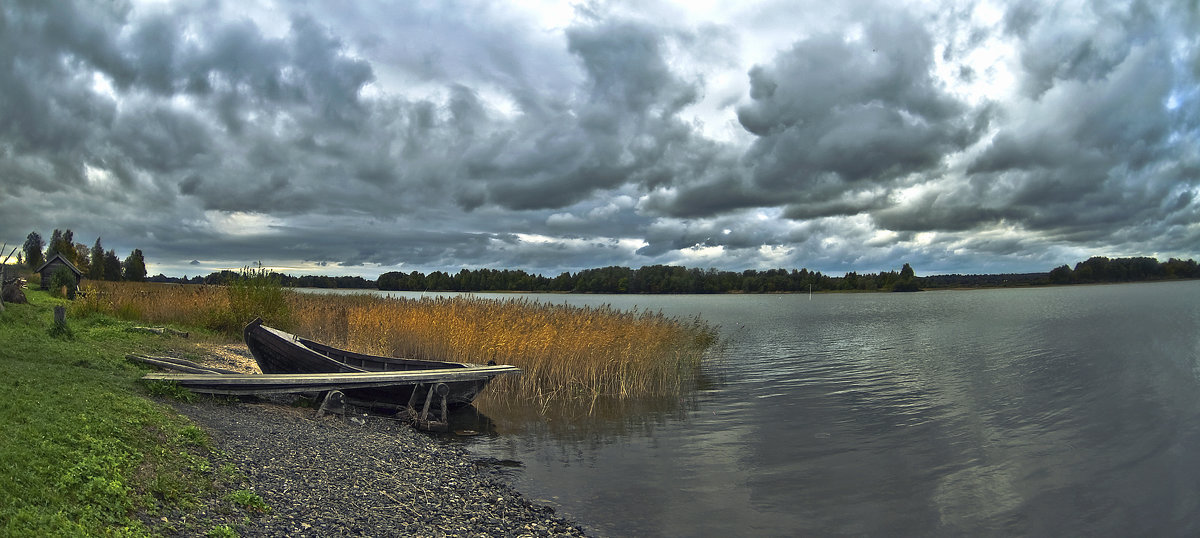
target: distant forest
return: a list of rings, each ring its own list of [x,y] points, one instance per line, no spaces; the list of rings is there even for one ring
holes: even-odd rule
[[[915,276],[908,263],[899,271],[864,273],[851,272],[839,277],[826,275],[816,271],[775,269],[736,272],[662,265],[645,266],[638,269],[616,266],[563,273],[554,277],[531,274],[521,270],[463,269],[454,274],[438,271],[427,274],[416,272],[386,272],[374,281],[355,276],[293,276],[270,272],[270,277],[289,287],[372,289],[395,291],[448,291],[471,292],[498,291],[602,293],[767,293],[820,291],[914,291],[925,289],[1016,287],[1190,279],[1200,279],[1200,268],[1196,261],[1172,259],[1164,263],[1149,257],[1117,258],[1093,257],[1072,267],[1064,265],[1044,273]],[[222,284],[238,277],[239,273],[226,270],[202,277],[178,278],[155,275],[149,281],[200,284]]]
[[[274,272],[268,272],[269,278],[275,279],[284,287],[356,289],[376,289],[376,282],[357,276],[320,276],[308,275],[297,277]],[[206,276],[184,277],[169,277],[160,274],[146,279],[151,282],[190,284],[224,284],[241,277],[242,273],[229,270],[217,271]]]
[[[453,275],[441,272],[427,274],[392,272],[381,275],[377,282],[378,289],[405,291],[508,291],[608,293],[773,293],[819,291],[913,291],[917,290],[974,287],[1009,287],[1200,278],[1200,268],[1195,261],[1174,259],[1161,263],[1153,258],[1117,258],[1094,257],[1071,268],[1065,265],[1044,273],[914,276],[907,264],[898,272],[861,273],[852,272],[840,277],[826,275],[816,271],[775,269],[762,271],[750,270],[739,272],[657,265],[635,269],[614,266],[546,277],[517,270],[464,269]]]

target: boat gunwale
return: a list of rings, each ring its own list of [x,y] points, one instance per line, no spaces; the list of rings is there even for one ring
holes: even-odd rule
[[[272,327],[263,325],[261,318],[257,318],[244,329],[244,335],[248,345],[253,329],[261,329],[282,342],[340,364],[351,369],[369,372],[384,371],[418,371],[422,370],[466,368],[485,366],[480,364],[449,361],[440,361],[381,356],[345,350],[321,343]],[[403,370],[376,370],[348,362],[343,357],[361,361],[372,361],[387,365],[407,367]]]

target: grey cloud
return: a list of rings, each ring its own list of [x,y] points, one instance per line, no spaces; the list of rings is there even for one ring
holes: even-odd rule
[[[889,207],[890,198],[882,193],[868,192],[859,193],[847,192],[836,198],[797,202],[787,205],[784,212],[785,217],[791,219],[802,220],[841,215],[855,215]]]
[[[1022,210],[1005,207],[1000,204],[985,205],[980,202],[984,199],[978,193],[968,189],[960,189],[929,193],[906,204],[889,206],[872,212],[871,217],[876,225],[887,230],[912,232],[923,231],[961,231],[975,229],[984,224],[993,224],[1009,219],[1020,219],[1026,215]]]
[[[93,64],[119,73],[125,70],[108,37],[119,24],[112,20],[120,14],[108,14],[100,7],[88,6],[81,12],[68,4],[31,2],[5,5],[0,16],[0,47],[7,52],[0,59],[0,91],[5,97],[0,100],[0,133],[13,151],[27,158],[34,157],[42,159],[68,177],[78,179],[80,168],[69,163],[97,136],[97,126],[111,121],[115,108],[111,102],[70,80],[77,66]]]
[[[466,151],[469,177],[478,181],[489,203],[520,210],[564,207],[580,201],[598,191],[617,188],[626,183],[653,185],[673,178],[672,167],[691,142],[692,130],[675,117],[681,108],[693,102],[698,96],[695,86],[674,75],[663,59],[663,37],[655,28],[628,22],[609,22],[567,29],[568,50],[578,59],[586,75],[586,96],[573,103],[571,108],[545,114],[543,106],[533,110],[538,113],[521,120],[521,138],[506,134],[480,140]],[[478,192],[465,197],[467,203],[477,203]]]
[[[207,124],[190,114],[169,109],[152,102],[143,104],[135,101],[125,108],[129,110],[118,115],[111,125],[111,143],[119,149],[119,158],[157,174],[169,174],[178,170],[192,168],[213,157],[212,135]]]
[[[964,148],[976,138],[964,106],[942,91],[932,75],[933,44],[925,29],[907,16],[879,17],[866,26],[862,41],[852,41],[841,35],[821,34],[796,43],[791,50],[781,53],[772,65],[755,67],[750,72],[752,102],[738,109],[738,120],[749,131],[759,136],[745,158],[755,166],[754,180],[766,189],[802,189],[822,174],[831,173],[843,181],[886,180],[915,171],[934,168],[944,155]]]
[[[883,207],[887,197],[851,203],[845,200],[862,185],[892,186],[913,173],[940,174],[943,157],[968,148],[986,131],[992,110],[988,105],[972,110],[945,92],[933,76],[934,45],[926,29],[905,14],[890,12],[873,17],[865,24],[861,41],[840,34],[818,33],[799,41],[768,64],[755,66],[749,72],[750,102],[736,109],[740,124],[757,138],[738,159],[725,159],[723,150],[712,151],[722,160],[698,159],[713,166],[691,167],[688,174],[678,174],[672,190],[653,192],[645,208],[678,218],[717,214],[747,207],[787,205],[787,217],[801,219],[855,214]]]
[[[1022,87],[1028,96],[1037,98],[1061,80],[1079,80],[1084,81],[1101,79],[1123,62],[1131,49],[1160,38],[1162,13],[1155,13],[1155,8],[1149,3],[1137,1],[1124,5],[1109,3],[1094,3],[1082,8],[1050,7],[1048,15],[1038,16],[1033,11],[1047,7],[1040,4],[1021,3],[1011,7],[1006,18],[1006,30],[1022,37],[1024,44],[1020,57],[1024,72]]]
[[[1185,3],[1087,4],[1079,14],[1028,2],[1011,2],[995,27],[977,24],[974,8],[955,6],[934,14],[922,6],[812,5],[798,18],[794,3],[754,4],[728,20],[685,28],[677,21],[628,18],[633,10],[599,4],[586,6],[568,29],[547,29],[512,6],[469,0],[459,4],[290,4],[286,13],[219,1],[158,4],[8,2],[0,9],[0,229],[72,227],[79,234],[113,237],[113,247],[182,260],[288,258],[356,268],[485,266],[557,269],[617,264],[682,263],[723,246],[722,266],[758,267],[763,260],[854,270],[894,269],[900,255],[945,268],[1013,256],[1032,264],[1084,250],[1137,253],[1157,245],[1174,254],[1196,250],[1200,184],[1197,12]],[[967,63],[978,48],[1005,40],[1017,46],[1017,96],[961,97],[958,82],[987,83],[1001,66]],[[706,138],[695,114],[723,110],[743,133],[720,140]],[[777,38],[777,56],[756,66],[737,64],[763,32]],[[916,231],[939,237],[935,244],[915,244]],[[736,95],[731,78],[749,81],[744,95]],[[641,253],[631,253],[629,239],[647,242]],[[270,230],[229,230],[240,222]]]
[[[746,207],[772,206],[793,199],[792,194],[784,192],[773,194],[762,190],[748,181],[739,173],[737,166],[730,166],[729,171],[715,170],[674,190],[656,190],[651,192],[643,202],[642,207],[647,212],[682,218],[693,218],[715,215]]]
[[[1008,31],[1025,37],[1020,53],[1026,72],[1024,97],[998,105],[993,135],[966,165],[959,180],[952,175],[918,199],[871,212],[876,225],[889,229],[919,231],[951,230],[968,231],[1004,224],[1057,243],[1084,245],[1165,243],[1164,237],[1181,237],[1173,224],[1193,217],[1198,209],[1192,195],[1200,182],[1192,167],[1198,158],[1189,148],[1200,123],[1187,115],[1192,107],[1181,103],[1172,110],[1167,101],[1180,98],[1177,88],[1190,78],[1172,57],[1180,42],[1168,11],[1155,12],[1135,3],[1125,12],[1113,13],[1110,5],[1093,5],[1100,13],[1075,14],[1065,20],[1060,16],[1024,13],[1024,4],[1010,8]],[[1099,28],[1071,26],[1094,18],[1103,21]],[[1175,242],[1172,253],[1195,248]]]
[[[664,218],[657,219],[644,230],[644,238],[648,244],[637,251],[640,256],[657,257],[674,251],[696,247],[723,247],[730,256],[737,256],[738,251],[755,251],[764,246],[779,246],[804,243],[812,236],[812,231],[821,225],[808,225],[806,230],[798,230],[786,221],[782,224],[778,221],[761,219],[751,214],[735,212],[729,215],[712,219],[686,219]]]
[[[1003,19],[1003,30],[1022,38],[1027,37],[1033,26],[1040,18],[1039,14],[1040,8],[1044,5],[1036,0],[1017,0],[1008,6]]]
[[[265,210],[295,204],[297,208],[311,207],[321,190],[337,191],[313,173],[386,181],[387,170],[376,162],[344,153],[340,157],[364,165],[332,164],[320,155],[291,151],[286,136],[300,130],[319,133],[365,130],[368,112],[357,93],[373,76],[367,63],[345,56],[342,43],[305,16],[296,17],[284,39],[266,38],[250,20],[222,21],[209,11],[188,6],[140,18],[126,11],[104,12],[90,4],[61,3],[8,5],[4,19],[9,26],[0,39],[20,45],[20,61],[5,63],[0,85],[10,97],[0,104],[5,144],[21,154],[20,161],[42,160],[41,166],[53,168],[57,185],[69,179],[77,189],[85,187],[83,164],[109,172],[128,187],[137,174],[203,200],[205,207],[233,210]],[[106,77],[120,95],[121,106],[88,86],[93,76]],[[308,171],[293,192],[277,192],[280,177],[304,176],[296,170]],[[180,107],[162,99],[183,96],[194,98],[195,107]],[[4,168],[30,169],[9,161]]]
[[[971,164],[966,173],[981,179],[988,178],[1003,185],[994,195],[1002,197],[1013,210],[1023,213],[1020,222],[1035,229],[1052,230],[1077,237],[1088,230],[1098,238],[1124,226],[1142,226],[1146,221],[1168,217],[1171,210],[1164,211],[1162,202],[1183,185],[1196,185],[1200,178],[1172,172],[1162,165],[1172,159],[1184,158],[1178,128],[1194,131],[1196,125],[1179,125],[1174,113],[1164,106],[1175,82],[1164,45],[1148,44],[1130,49],[1103,78],[1061,80],[1025,106],[1019,121],[1007,120],[990,145]]]

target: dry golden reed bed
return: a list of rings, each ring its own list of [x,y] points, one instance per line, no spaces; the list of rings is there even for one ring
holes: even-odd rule
[[[547,304],[526,300],[501,300],[473,297],[407,299],[360,295],[307,294],[261,285],[208,286],[101,282],[87,284],[75,307],[78,313],[101,312],[151,323],[203,326],[239,338],[242,325],[261,315],[267,323],[329,345],[372,354],[462,362],[511,364],[522,368],[523,376],[503,376],[495,380],[481,398],[481,403],[518,400],[545,410],[553,405],[564,404],[590,409],[598,401],[669,397],[681,394],[693,384],[705,350],[715,342],[715,330],[700,320],[679,320],[648,311],[626,312],[606,306],[591,308]]]

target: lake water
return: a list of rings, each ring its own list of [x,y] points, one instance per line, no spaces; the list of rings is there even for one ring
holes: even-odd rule
[[[548,302],[648,308],[687,318],[696,314],[720,327],[725,346],[704,373],[710,382],[679,409],[621,418],[580,430],[544,425],[464,441],[474,454],[523,463],[507,474],[529,498],[552,505],[596,534],[619,536],[845,535],[1018,535],[1183,536],[1200,534],[1200,281],[1146,284],[886,294],[664,296],[519,295]]]

